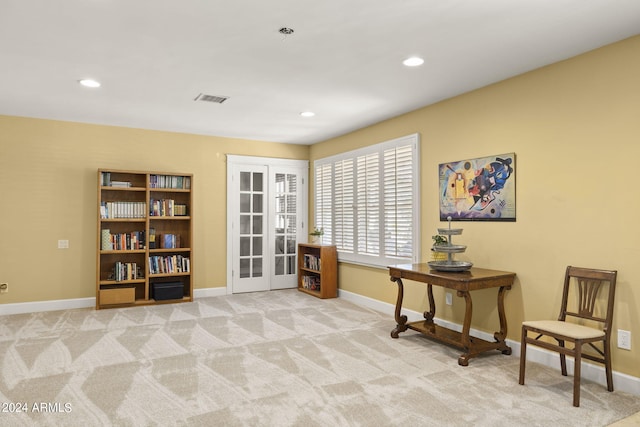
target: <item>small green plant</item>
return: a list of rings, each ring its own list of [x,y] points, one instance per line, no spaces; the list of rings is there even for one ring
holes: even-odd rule
[[[312,235],[310,236],[318,236],[318,237],[323,235],[324,233],[324,232],[323,228],[314,228],[314,230],[308,234]]]
[[[432,238],[434,242],[434,245],[437,246],[445,245],[449,242],[448,241],[447,237],[440,235],[433,235]]]

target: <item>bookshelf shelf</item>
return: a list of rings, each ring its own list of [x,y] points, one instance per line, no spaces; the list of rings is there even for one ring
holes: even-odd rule
[[[136,222],[144,223],[146,222],[146,218],[101,218],[102,222],[116,222],[114,223],[121,222],[129,223]]]
[[[173,220],[184,221],[188,221],[192,220],[190,216],[182,216],[176,215],[174,216],[151,216],[150,219],[152,221],[160,220],[161,221],[168,221]]]
[[[117,187],[105,186],[101,186],[102,191],[112,191],[116,192],[120,191],[129,192],[137,192],[135,191],[142,192],[146,192],[146,188],[144,187]]]
[[[178,193],[189,193],[191,189],[187,189],[167,188],[150,188],[150,191],[155,194],[156,193],[173,193],[171,192]]]
[[[298,244],[298,290],[313,296],[324,299],[337,297],[337,251],[336,246],[330,245]]]
[[[158,273],[150,274],[149,276],[150,278],[167,277],[187,276],[188,276],[192,273],[188,272],[186,272],[180,273],[182,272],[178,272],[174,273]]]
[[[104,280],[100,281],[100,285],[109,285],[120,286],[124,287],[128,285],[135,284],[141,284],[145,283],[145,278],[140,278],[142,279],[130,280],[123,280],[119,281],[111,280]]]
[[[98,169],[98,196],[96,294],[96,309],[193,301],[192,267],[192,218],[189,214],[192,209],[192,174],[182,174],[105,169]],[[162,272],[152,274],[152,270]]]
[[[126,254],[145,253],[147,252],[143,249],[136,249],[132,250],[100,250],[101,254],[105,255],[114,254]]]

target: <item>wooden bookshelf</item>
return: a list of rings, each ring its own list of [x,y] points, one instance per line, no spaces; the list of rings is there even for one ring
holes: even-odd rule
[[[319,298],[333,298],[337,297],[337,251],[336,246],[328,245],[305,244],[298,244],[298,290]]]
[[[99,169],[98,177],[96,304],[96,309],[193,301],[192,266],[192,192],[193,176],[189,174]]]

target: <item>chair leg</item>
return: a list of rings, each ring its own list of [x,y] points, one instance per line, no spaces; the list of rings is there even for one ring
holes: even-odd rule
[[[563,352],[558,355],[560,356],[561,372],[563,376],[567,376],[566,356]],[[558,340],[558,342],[559,346],[564,348],[565,346],[565,342],[561,340]]]
[[[603,342],[604,348],[604,360],[605,368],[607,383],[607,390],[610,392],[614,391],[613,381],[612,374],[611,357],[610,344],[609,340],[605,338]]]
[[[581,361],[582,341],[575,341],[574,358],[574,373],[573,396],[573,406],[578,407],[580,406],[580,388],[581,366]]]
[[[520,357],[519,380],[519,385],[524,385],[525,381],[526,356],[526,346],[527,330],[523,325],[522,330],[521,340]]]

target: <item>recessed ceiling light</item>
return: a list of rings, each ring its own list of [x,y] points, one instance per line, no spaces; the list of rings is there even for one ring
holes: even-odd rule
[[[417,57],[411,57],[404,60],[403,63],[406,66],[413,67],[422,65],[425,61],[421,58]]]
[[[315,116],[315,113],[310,111],[304,111],[306,112],[301,112],[300,115],[304,117],[311,117]]]
[[[78,82],[83,86],[91,88],[97,88],[101,86],[101,85],[98,81],[91,79],[83,79]]]

